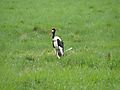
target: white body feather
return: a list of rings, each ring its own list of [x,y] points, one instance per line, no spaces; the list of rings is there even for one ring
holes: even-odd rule
[[[61,41],[63,41],[59,38],[61,37],[56,36],[52,39],[53,41],[53,43],[55,48],[55,52],[58,58],[60,59],[60,55],[59,57],[58,52],[60,52],[63,57],[64,53],[64,52],[62,47],[58,46],[57,38],[58,39]]]
[[[58,39],[61,41],[60,37],[56,36],[52,39],[54,43],[54,47],[57,49],[59,49],[58,45],[57,40]]]

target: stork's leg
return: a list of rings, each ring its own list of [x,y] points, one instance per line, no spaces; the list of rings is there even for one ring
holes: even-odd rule
[[[56,54],[58,59],[60,59],[59,52],[58,48],[57,50],[56,48]]]
[[[56,55],[59,60],[60,58],[60,57],[58,53],[58,50],[56,49],[54,49],[55,55]]]
[[[60,57],[57,52],[57,58],[60,59]]]

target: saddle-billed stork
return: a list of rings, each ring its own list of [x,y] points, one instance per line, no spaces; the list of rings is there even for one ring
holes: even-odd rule
[[[57,54],[58,59],[60,59],[60,57],[64,55],[64,44],[63,40],[59,37],[55,35],[56,29],[54,27],[52,30],[52,44],[55,51],[56,56]]]

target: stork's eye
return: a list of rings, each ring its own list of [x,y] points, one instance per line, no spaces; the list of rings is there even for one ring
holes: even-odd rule
[[[54,32],[54,30],[51,31]]]

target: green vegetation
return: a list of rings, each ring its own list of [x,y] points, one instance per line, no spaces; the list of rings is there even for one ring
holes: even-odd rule
[[[59,0],[1,0],[0,3],[0,90],[120,90],[120,0]],[[53,27],[57,28],[57,34],[62,37],[65,43],[65,50],[73,46],[73,50],[66,52],[64,58],[63,56],[60,60],[55,57],[51,42],[51,36],[50,34]]]

